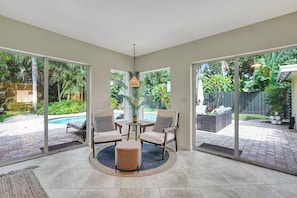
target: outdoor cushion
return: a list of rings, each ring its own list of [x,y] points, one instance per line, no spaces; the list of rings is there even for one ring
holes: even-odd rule
[[[172,117],[169,117],[157,116],[157,119],[154,125],[153,130],[154,131],[159,132],[163,132],[163,129],[166,128],[170,127],[172,122]]]
[[[101,132],[113,131],[114,129],[112,118],[112,116],[101,116],[99,117],[95,117],[96,127],[96,131]]]
[[[196,113],[199,114],[204,114],[202,115],[206,114],[206,111],[207,105],[197,105],[196,108]]]
[[[218,115],[222,114],[231,110],[233,108],[229,107],[219,106],[219,107],[213,110],[210,114],[211,115]]]

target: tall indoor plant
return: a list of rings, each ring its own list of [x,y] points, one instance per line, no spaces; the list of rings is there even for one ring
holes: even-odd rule
[[[137,122],[138,112],[141,106],[147,103],[146,102],[145,100],[141,101],[141,100],[144,96],[144,89],[142,83],[140,83],[140,87],[136,87],[132,88],[131,95],[129,96],[123,95],[123,99],[124,97],[128,102],[132,111],[133,122],[135,123]]]

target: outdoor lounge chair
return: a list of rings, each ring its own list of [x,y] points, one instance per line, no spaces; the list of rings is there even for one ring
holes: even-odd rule
[[[78,130],[78,132],[82,134],[83,140],[85,143],[86,135],[86,120],[84,121],[75,121],[67,123],[66,129],[66,133],[68,132],[68,128],[73,128],[77,130]]]

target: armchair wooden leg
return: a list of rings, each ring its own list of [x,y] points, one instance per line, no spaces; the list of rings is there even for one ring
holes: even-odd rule
[[[166,141],[163,146],[162,159],[163,160],[164,160],[166,151]]]
[[[95,147],[93,142],[92,144],[93,156],[94,159],[95,157]]]
[[[176,151],[178,151],[177,139],[176,141],[175,139],[175,143]]]
[[[162,160],[164,160],[165,156],[166,148],[164,145],[162,155]]]

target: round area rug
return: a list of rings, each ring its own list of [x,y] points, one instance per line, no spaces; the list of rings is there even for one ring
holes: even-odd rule
[[[118,176],[135,176],[133,177],[142,176],[147,176],[159,173],[169,169],[169,168],[173,166],[176,161],[176,153],[172,148],[168,147],[167,148],[164,161],[162,158],[162,148],[158,146],[155,146],[151,144],[145,144],[144,142],[142,150],[142,163],[139,172],[135,171],[125,171],[115,170],[115,145],[101,145],[96,148],[95,158],[94,159],[91,152],[89,159],[90,163],[92,167],[101,172],[106,174]]]

